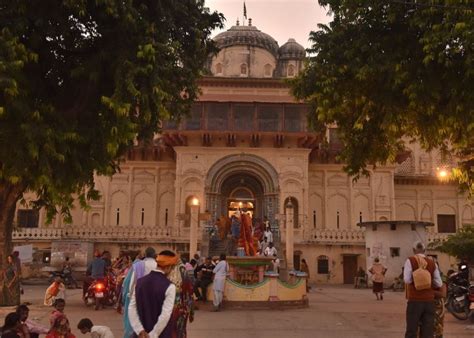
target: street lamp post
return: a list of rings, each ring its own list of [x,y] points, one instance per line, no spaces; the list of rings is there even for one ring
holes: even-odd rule
[[[197,238],[199,222],[199,201],[197,198],[193,198],[191,202],[190,215],[190,251],[189,249],[190,260],[197,252]]]

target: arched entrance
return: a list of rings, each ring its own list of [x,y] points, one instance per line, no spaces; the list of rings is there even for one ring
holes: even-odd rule
[[[231,155],[223,158],[214,164],[209,171],[206,180],[206,205],[214,220],[223,215],[228,216],[233,212],[240,208],[251,212],[254,218],[258,218],[263,219],[264,216],[268,217],[271,223],[275,225],[275,215],[278,211],[278,176],[276,170],[265,160],[255,155],[242,154],[238,155]]]

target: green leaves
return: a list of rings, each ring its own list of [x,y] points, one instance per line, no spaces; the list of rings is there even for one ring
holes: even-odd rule
[[[456,234],[450,235],[446,241],[442,242],[435,242],[429,246],[433,248],[449,254],[450,255],[462,259],[474,264],[474,225],[464,225],[463,228],[459,229]]]
[[[354,1],[326,0],[318,3],[328,7],[333,14],[333,20],[328,26],[319,26],[319,30],[311,33],[310,38],[313,43],[311,55],[303,72],[292,82],[293,92],[297,98],[305,100],[314,107],[312,120],[317,128],[334,123],[338,125],[345,148],[341,156],[349,173],[357,175],[368,166],[391,161],[399,150],[404,150],[402,139],[417,140],[427,150],[443,147],[448,143],[452,153],[460,158],[459,167],[465,175],[460,186],[472,190],[473,175],[471,170],[465,171],[464,158],[471,158],[474,147],[474,138],[468,129],[474,120],[474,13],[467,3],[456,4],[455,8],[366,0]],[[448,5],[447,1],[438,3]]]
[[[198,96],[196,82],[208,57],[215,49],[209,33],[223,23],[221,14],[208,12],[202,0],[124,1],[111,0],[89,1],[61,1],[47,0],[40,2],[22,0],[14,1],[0,0],[0,83],[0,188],[20,182],[38,196],[37,206],[46,207],[50,218],[58,211],[68,218],[74,194],[83,198],[81,204],[98,196],[94,188],[94,173],[112,175],[117,169],[117,163],[137,136],[142,140],[158,132],[159,120],[169,116],[170,110],[177,119],[188,113],[191,102]]]

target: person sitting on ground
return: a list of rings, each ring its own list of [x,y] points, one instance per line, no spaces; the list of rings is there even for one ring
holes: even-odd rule
[[[23,304],[20,304],[16,309],[16,313],[20,316],[20,320],[22,324],[26,325],[27,328],[30,335],[30,338],[35,338],[40,337],[38,336],[42,334],[46,334],[49,332],[49,328],[46,327],[41,324],[32,321],[28,319],[29,313],[29,309],[27,305]]]
[[[60,277],[56,277],[52,284],[47,288],[45,293],[44,300],[44,305],[48,306],[52,306],[54,303],[56,299],[65,299],[65,292],[66,288]]]
[[[50,316],[50,324],[52,328],[54,324],[56,319],[61,316],[65,316],[64,312],[65,306],[66,304],[64,299],[59,298],[57,299],[56,299],[53,305],[54,309],[51,313]]]
[[[80,333],[84,334],[91,333],[91,338],[114,338],[114,336],[112,332],[109,327],[105,326],[101,326],[95,325],[92,322],[89,318],[84,318],[79,321],[77,328],[82,332]]]
[[[268,247],[264,250],[264,256],[273,257],[277,252],[276,248],[273,246],[273,242],[269,242],[269,243]]]
[[[3,338],[30,338],[29,333],[27,327],[21,323],[19,313],[13,312],[8,314],[5,318],[4,324],[0,331],[0,336]]]
[[[70,326],[69,322],[67,318],[64,314],[61,314],[55,319],[52,327],[50,331],[46,336],[46,338],[75,338],[75,337],[71,332]]]

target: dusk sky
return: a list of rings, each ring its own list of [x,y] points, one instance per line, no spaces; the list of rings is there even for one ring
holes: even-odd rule
[[[295,40],[306,48],[310,47],[310,43],[308,42],[309,32],[317,29],[317,23],[327,23],[331,19],[327,15],[327,11],[319,5],[317,0],[246,0],[247,17],[252,19],[252,24],[262,31],[270,35],[277,41],[280,46],[290,38],[294,38]],[[242,25],[243,13],[243,0],[206,0],[206,5],[212,10],[216,10],[224,14],[226,18],[225,27],[224,31],[228,29],[236,23],[237,17]],[[213,36],[219,33],[221,31],[216,31]]]

